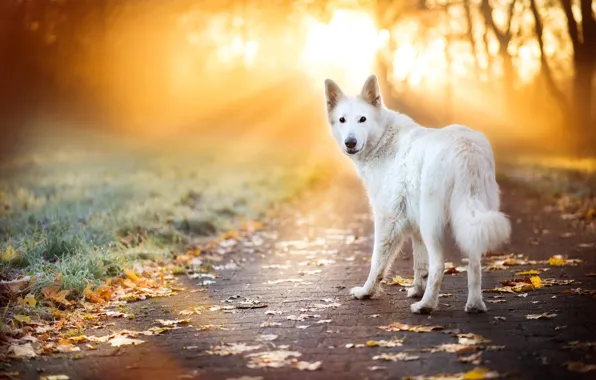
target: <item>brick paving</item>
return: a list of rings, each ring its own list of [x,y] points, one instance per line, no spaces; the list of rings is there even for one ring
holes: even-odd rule
[[[372,223],[365,195],[357,180],[342,178],[327,188],[315,191],[288,208],[271,227],[242,243],[219,264],[234,262],[238,268],[215,270],[219,275],[214,284],[199,286],[201,280],[179,277],[187,289],[176,296],[134,303],[129,306],[136,316],[135,320],[119,320],[105,331],[87,332],[97,335],[107,334],[107,330],[130,329],[141,330],[154,326],[156,318],[179,319],[178,312],[188,307],[202,305],[233,305],[246,297],[267,304],[266,308],[207,311],[191,316],[192,325],[157,336],[142,337],[147,342],[138,346],[83,351],[83,355],[26,362],[15,366],[26,380],[54,374],[66,374],[72,379],[237,379],[246,376],[265,379],[398,379],[409,376],[467,372],[476,365],[458,362],[458,354],[443,352],[430,353],[419,350],[457,341],[449,332],[457,331],[482,335],[493,345],[504,345],[505,349],[484,352],[482,366],[517,379],[596,379],[596,371],[582,374],[568,371],[564,364],[570,360],[596,365],[596,351],[563,349],[569,341],[596,341],[596,299],[583,295],[563,294],[564,290],[573,288],[596,289],[596,278],[586,274],[596,272],[595,248],[576,248],[579,244],[596,242],[593,234],[572,229],[558,214],[543,212],[544,204],[520,187],[509,183],[502,185],[503,207],[514,223],[512,242],[504,251],[522,253],[535,260],[543,260],[555,254],[565,253],[585,261],[577,267],[553,267],[541,277],[575,279],[583,284],[547,287],[530,292],[525,298],[512,294],[502,294],[504,302],[487,304],[489,311],[484,314],[467,314],[463,310],[466,299],[467,274],[446,275],[441,292],[453,294],[440,300],[440,308],[430,316],[412,315],[404,287],[384,285],[384,293],[373,300],[362,301],[350,299],[349,288],[362,285],[367,276],[372,242]],[[261,344],[259,352],[279,349],[280,345],[301,353],[300,361],[322,361],[320,370],[309,372],[291,368],[248,369],[246,354],[223,356],[210,355],[205,351],[223,343]],[[378,327],[393,322],[440,325],[449,330],[425,333],[381,331]],[[483,288],[493,288],[529,266],[483,273]],[[392,273],[411,278],[413,274],[410,248],[406,247],[393,266]],[[404,338],[403,346],[390,348],[374,347],[346,348],[346,344],[363,344],[369,340]],[[371,360],[377,354],[402,352],[420,356],[419,360],[394,362]],[[551,320],[527,320],[525,314],[557,313]],[[198,331],[197,326],[220,325],[227,330]],[[288,320],[289,315],[318,315],[303,321]],[[450,252],[446,259],[462,266],[458,253]],[[274,341],[256,341],[263,334],[278,335]],[[279,326],[261,327],[264,322],[278,322]],[[566,232],[576,232],[575,236],[564,238],[559,236]],[[485,293],[485,299],[495,299],[496,293]],[[266,315],[265,311],[282,311],[280,315]],[[539,236],[541,242],[536,246],[530,242]],[[320,307],[335,302],[337,307]],[[495,316],[507,318],[497,322]],[[332,320],[328,323],[316,323],[322,320]],[[384,367],[373,371],[372,366]]]

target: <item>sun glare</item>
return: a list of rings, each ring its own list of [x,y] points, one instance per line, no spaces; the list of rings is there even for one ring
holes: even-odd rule
[[[368,13],[354,10],[336,10],[327,24],[311,18],[307,20],[307,37],[303,55],[308,71],[314,76],[316,80],[320,80],[324,77],[332,77],[340,81],[349,89],[353,90],[372,72],[376,51],[387,37],[387,31],[379,32],[372,17]]]

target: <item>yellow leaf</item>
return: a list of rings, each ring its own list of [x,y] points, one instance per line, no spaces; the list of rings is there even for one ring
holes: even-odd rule
[[[138,276],[132,271],[128,269],[125,269],[124,272],[125,275],[131,280],[135,282],[137,282],[140,280]]]
[[[390,285],[396,285],[404,287],[409,287],[413,286],[413,279],[405,279],[398,275],[397,275],[387,284]]]
[[[378,343],[375,341],[368,341],[366,344],[366,346],[370,347],[374,347],[378,346]]]
[[[13,261],[14,260],[18,258],[22,253],[15,251],[13,247],[12,246],[8,246],[4,252],[0,253],[0,257],[2,261],[7,262]]]
[[[552,266],[563,266],[567,263],[566,262],[562,255],[557,255],[550,257],[548,263]]]
[[[516,274],[517,276],[524,275],[529,275],[531,276],[538,275],[541,273],[537,270],[535,270],[531,269],[533,270],[518,272]]]
[[[94,303],[103,303],[104,301],[101,297],[92,290],[90,284],[88,284],[85,289],[84,292],[85,299],[89,302]]]
[[[29,316],[21,315],[15,315],[14,318],[17,321],[23,323],[29,324],[31,323],[31,319]]]
[[[466,380],[480,380],[493,378],[498,377],[498,374],[483,367],[477,367],[472,370],[464,374],[463,379]]]
[[[19,305],[23,306],[27,306],[31,308],[33,308],[35,307],[37,302],[33,294],[29,293],[31,294],[27,294],[24,298],[20,297],[17,299]]]
[[[531,282],[534,287],[535,288],[537,289],[543,287],[542,281],[540,277],[538,276],[531,276],[530,279]]]

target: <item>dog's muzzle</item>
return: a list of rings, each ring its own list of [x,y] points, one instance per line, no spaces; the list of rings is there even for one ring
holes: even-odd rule
[[[349,136],[345,141],[346,151],[348,154],[354,154],[358,152],[359,150],[360,149],[356,149],[357,141],[353,136]]]

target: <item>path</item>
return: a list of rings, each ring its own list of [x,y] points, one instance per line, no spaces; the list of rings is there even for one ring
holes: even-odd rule
[[[478,334],[491,341],[489,345],[506,347],[499,350],[488,350],[482,353],[482,366],[517,379],[576,379],[596,377],[596,371],[583,374],[569,371],[564,364],[569,361],[596,364],[595,350],[562,348],[571,341],[596,342],[596,299],[586,295],[564,294],[565,289],[596,289],[596,278],[586,274],[596,272],[596,256],[593,247],[577,248],[579,244],[595,242],[594,235],[574,229],[555,212],[544,212],[544,204],[519,187],[508,183],[502,186],[503,209],[511,216],[514,227],[512,244],[503,251],[522,253],[534,260],[544,260],[555,254],[565,253],[585,261],[577,267],[551,267],[541,278],[572,279],[582,284],[558,285],[527,292],[526,298],[511,294],[485,293],[489,312],[472,316],[463,312],[466,296],[466,274],[446,275],[442,291],[453,295],[441,298],[440,309],[430,316],[412,315],[402,286],[384,286],[385,295],[369,301],[351,300],[348,289],[364,282],[368,273],[372,226],[364,194],[356,180],[342,179],[333,186],[310,195],[286,212],[270,230],[263,232],[225,256],[221,264],[234,261],[238,268],[217,270],[220,276],[202,292],[197,279],[180,278],[188,290],[176,296],[129,304],[136,317],[132,320],[116,320],[117,325],[86,333],[100,336],[122,328],[140,330],[154,326],[156,318],[171,319],[180,318],[179,311],[199,305],[236,305],[246,297],[267,304],[266,308],[207,311],[191,316],[191,324],[158,336],[143,337],[145,344],[83,352],[76,361],[71,356],[34,361],[16,366],[23,378],[34,379],[52,374],[66,374],[72,379],[224,379],[252,376],[267,379],[397,379],[408,376],[467,372],[477,365],[459,362],[457,353],[446,352],[423,352],[419,350],[459,341],[452,335],[458,332]],[[298,360],[309,362],[322,361],[321,369],[311,372],[290,368],[248,369],[247,353],[280,350],[283,345],[302,354]],[[484,273],[483,288],[495,288],[518,271],[549,266],[548,265],[519,266]],[[258,350],[227,356],[210,355],[205,352],[216,345],[241,342],[262,347]],[[421,325],[441,325],[448,331],[423,332],[384,332],[378,328],[394,322]],[[408,246],[393,268],[393,272],[409,279],[412,275],[412,262]],[[401,351],[421,357],[418,361],[372,361],[373,356]],[[402,347],[345,347],[349,345],[404,337]],[[526,320],[526,314],[557,313],[557,317],[546,320]],[[198,326],[219,325],[224,329],[197,331]],[[302,321],[288,320],[293,315],[300,319],[300,314],[317,315]],[[448,260],[462,266],[458,255],[450,254]],[[276,340],[256,342],[260,335]],[[266,311],[282,311],[279,315],[266,315]],[[270,321],[280,326],[261,327]],[[560,237],[567,232],[574,232],[574,236]]]

